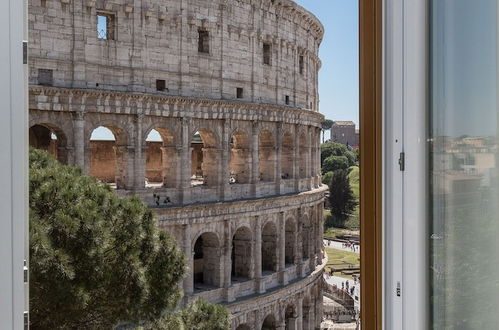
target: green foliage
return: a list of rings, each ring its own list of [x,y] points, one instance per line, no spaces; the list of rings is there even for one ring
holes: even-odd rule
[[[323,173],[332,172],[339,170],[344,170],[348,169],[349,165],[349,162],[347,157],[343,156],[338,156],[332,155],[334,156],[328,156],[323,163],[322,169]]]
[[[327,172],[322,176],[322,180],[323,184],[329,185],[328,184],[330,183],[334,172],[332,171],[328,172]]]
[[[211,304],[202,299],[198,299],[189,305],[184,309],[175,313],[170,314],[157,321],[153,322],[142,328],[145,330],[169,330],[173,329],[180,330],[196,330],[200,329],[221,330],[230,330],[229,317],[227,309],[221,306]]]
[[[329,200],[331,208],[331,213],[334,218],[337,221],[344,223],[348,217],[355,209],[358,204],[357,200],[351,188],[348,176],[348,172],[345,170],[338,170],[334,172],[334,173],[331,181],[329,185]]]
[[[340,143],[332,142],[328,142],[321,145],[321,151],[322,173],[324,174],[328,172],[333,171],[340,169],[346,169],[351,166],[356,165],[357,157],[354,151],[350,151],[346,146]]]
[[[46,153],[38,150],[30,150],[30,195],[29,200],[30,222],[30,320],[32,329],[110,329],[121,321],[141,322],[159,319],[165,311],[174,309],[181,294],[177,285],[186,271],[183,254],[168,234],[159,230],[151,212],[138,198],[123,199],[117,196],[108,186],[98,183],[95,179],[81,175],[81,170],[60,164]]]
[[[323,130],[327,130],[331,129],[334,123],[334,121],[329,119],[325,119],[321,124]]]

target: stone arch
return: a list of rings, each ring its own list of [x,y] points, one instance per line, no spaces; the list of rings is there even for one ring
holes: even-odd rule
[[[309,259],[311,256],[311,252],[312,252],[310,248],[313,239],[312,234],[312,228],[309,216],[306,214],[304,214],[301,219],[302,223],[301,239],[302,243],[302,257],[305,261],[305,259]]]
[[[277,321],[274,315],[272,314],[270,314],[266,316],[262,323],[261,330],[276,330],[277,328]]]
[[[44,123],[38,123],[29,127],[29,145],[34,148],[47,151],[50,154],[56,159],[63,164],[68,164],[68,144],[67,137],[63,130],[54,124]]]
[[[262,230],[261,258],[262,262],[262,271],[273,272],[277,271],[277,227],[273,221],[267,221]]]
[[[294,165],[295,161],[294,152],[294,140],[293,135],[289,132],[285,132],[282,139],[281,152],[281,179],[289,179],[294,177]]]
[[[230,152],[229,168],[230,172],[230,183],[249,183],[251,176],[251,157],[250,142],[249,135],[242,130],[237,130],[231,135],[230,144],[229,142]]]
[[[267,182],[271,182],[275,181],[276,146],[275,139],[274,135],[268,130],[262,130],[259,135],[259,175],[260,181]]]
[[[193,185],[217,186],[219,183],[219,176],[221,163],[220,156],[220,145],[218,137],[213,131],[206,129],[199,129],[193,134],[191,140],[191,179],[192,186]]]
[[[126,189],[127,183],[127,178],[129,151],[127,141],[127,134],[124,129],[114,124],[104,123],[91,129],[88,141],[90,147],[89,158],[89,174],[102,181],[116,186],[117,189]],[[102,132],[107,131],[111,132],[112,137],[106,137],[99,139],[93,134],[102,127]]]
[[[285,223],[285,264],[290,265],[295,263],[296,255],[296,247],[297,243],[296,240],[297,228],[296,221],[292,218],[288,218]]]
[[[217,234],[213,232],[205,232],[198,236],[193,245],[193,266],[192,268],[193,272],[194,290],[204,290],[222,286],[221,285],[221,261],[220,252],[221,248],[220,241]]]
[[[306,178],[307,176],[307,162],[309,150],[309,145],[308,147],[307,139],[305,133],[301,133],[299,137],[298,143],[299,143],[298,168],[299,168],[298,175],[299,178]]]
[[[178,155],[174,133],[168,129],[157,127],[155,127],[148,130],[145,142],[145,153],[144,157],[145,167],[146,187],[153,188],[163,187],[174,188],[177,186],[177,181],[178,177],[177,172]]]
[[[288,304],[284,312],[285,329],[288,330],[295,330],[297,326],[297,313],[296,308],[294,304]]]
[[[231,255],[232,267],[231,273],[233,282],[237,282],[246,280],[251,278],[251,265],[253,261],[252,254],[252,233],[249,227],[244,226],[237,229],[233,235],[232,244],[232,251]]]

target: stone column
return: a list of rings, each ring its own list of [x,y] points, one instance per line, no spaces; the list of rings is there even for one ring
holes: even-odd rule
[[[181,123],[182,127],[181,132],[181,136],[182,142],[180,151],[181,157],[181,161],[180,163],[184,165],[181,166],[180,179],[180,202],[183,204],[187,204],[191,202],[190,190],[191,186],[191,152],[192,152],[190,144],[190,118],[182,118]]]
[[[230,134],[230,123],[228,120],[224,120],[222,126],[221,152],[219,168],[220,173],[218,182],[219,192],[219,200],[226,200],[230,199],[230,190],[229,179],[230,175],[229,170]]]
[[[256,291],[261,294],[265,292],[265,288],[262,277],[262,222],[260,217],[256,216],[254,221],[255,225],[254,231],[255,235],[255,249],[254,253],[255,265],[255,275]]]
[[[144,113],[138,113],[136,119],[136,143],[135,148],[133,184],[133,189],[143,189],[145,185],[145,163],[143,145],[143,121]]]
[[[319,284],[318,287],[318,293],[317,297],[318,301],[316,303],[316,326],[319,330],[320,329],[320,325],[322,321],[323,317],[323,289],[322,285]]]
[[[74,125],[74,165],[82,169],[86,175],[89,173],[85,170],[90,167],[85,167],[85,148],[84,125],[85,127],[84,113],[83,111],[79,111],[75,113],[73,125]]]
[[[278,226],[277,230],[278,232],[278,261],[277,270],[279,274],[279,280],[282,285],[286,285],[288,282],[287,276],[285,268],[285,223],[284,212],[279,212],[277,224]]]
[[[302,213],[301,208],[296,209],[297,228],[297,232],[298,240],[296,257],[298,261],[297,274],[300,278],[305,276],[305,268],[303,254],[303,237],[302,233],[303,229],[302,226],[303,226],[301,217]]]
[[[299,168],[299,161],[300,153],[302,152],[301,147],[299,143],[299,126],[295,124],[294,129],[294,150],[293,148],[294,154],[293,160],[294,176],[293,174],[295,186],[294,188],[295,192],[299,192],[300,173]]]
[[[183,250],[186,257],[186,265],[190,268],[186,275],[183,281],[184,303],[187,303],[192,295],[194,290],[193,281],[193,249],[191,241],[191,231],[189,225],[182,225],[183,239]]]
[[[131,167],[133,167],[133,163],[134,147],[125,145],[118,145],[114,147],[116,158],[116,171],[115,180],[117,189],[127,189],[131,187]]]
[[[179,176],[177,175],[178,171],[178,164],[177,157],[178,151],[176,146],[161,146],[162,158],[162,169],[163,187],[173,188],[178,187],[177,181],[179,181]]]
[[[324,246],[323,242],[324,232],[324,219],[323,215],[324,211],[324,205],[322,202],[317,205],[318,212],[317,210],[317,217],[319,232],[319,238],[318,240],[320,244],[318,244],[320,263],[322,263],[322,259],[324,258]]]
[[[281,193],[281,176],[282,168],[281,164],[282,152],[282,123],[277,123],[276,138],[276,155],[275,178],[276,186],[275,191],[276,195],[280,195]]]
[[[258,122],[254,120],[252,129],[251,150],[252,159],[251,174],[251,197],[257,197],[257,186],[260,180],[259,175],[259,131]]]
[[[232,234],[229,220],[224,221],[224,228],[223,261],[224,268],[223,279],[223,285],[225,296],[226,302],[231,302],[235,300],[233,291],[231,287],[232,259]]]
[[[306,148],[306,172],[305,170],[307,181],[307,188],[312,190],[312,186],[313,180],[312,181],[313,172],[312,145],[312,135],[311,131],[310,126],[308,126],[306,132],[307,143]]]
[[[299,330],[303,330],[303,296],[299,296],[297,300],[297,316],[296,329]]]
[[[310,310],[309,311],[309,319],[310,329],[317,329],[317,324],[316,315],[315,310],[316,312],[316,300],[312,301]],[[322,299],[322,296],[321,297]]]

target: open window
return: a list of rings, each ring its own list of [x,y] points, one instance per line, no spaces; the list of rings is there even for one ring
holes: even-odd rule
[[[97,11],[97,38],[103,40],[115,40],[115,33],[116,19],[114,13],[102,12]]]

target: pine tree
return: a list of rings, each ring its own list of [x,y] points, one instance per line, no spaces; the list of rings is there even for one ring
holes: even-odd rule
[[[184,256],[170,235],[159,229],[150,209],[137,198],[122,199],[106,185],[98,183],[95,179],[82,175],[79,169],[62,165],[46,153],[38,150],[30,150],[29,214],[30,222],[30,321],[32,329],[111,329],[120,324],[126,323],[139,325],[153,322],[173,313],[181,296],[178,284],[186,272]],[[228,314],[220,313],[217,305],[213,318],[222,324],[228,324]]]
[[[343,223],[354,210],[357,205],[357,201],[350,186],[347,170],[336,170],[333,175],[331,181],[329,185],[329,198],[331,209],[331,213],[339,222]]]

